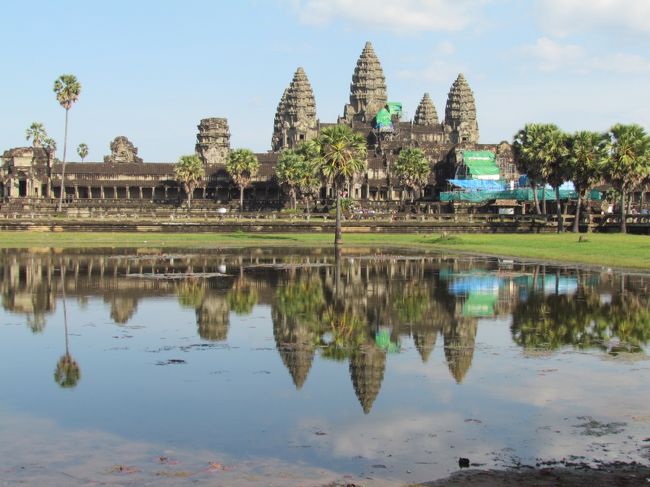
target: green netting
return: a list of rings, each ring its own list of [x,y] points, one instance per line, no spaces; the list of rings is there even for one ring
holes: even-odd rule
[[[390,353],[396,353],[400,351],[400,345],[391,341],[390,338],[390,331],[386,329],[382,329],[376,332],[375,338],[375,342],[377,347]]]
[[[497,296],[492,294],[476,294],[474,293],[469,295],[463,306],[462,314],[467,317],[471,317],[494,316],[494,307],[497,300]]]
[[[395,115],[400,116],[402,113],[402,103],[400,102],[388,102],[387,104],[388,110],[391,115]]]
[[[468,176],[490,176],[499,175],[499,169],[496,164],[495,159],[495,154],[490,151],[463,151],[463,161],[468,169]]]
[[[375,120],[377,128],[392,126],[392,120],[390,112],[386,108],[382,108],[376,115]]]
[[[446,202],[461,201],[465,202],[482,203],[493,200],[516,200],[519,202],[530,202],[534,201],[532,189],[526,188],[513,190],[499,191],[454,192],[442,192],[440,195],[440,201]],[[560,199],[565,200],[569,199],[573,200],[577,199],[578,194],[574,191],[564,190],[560,190]],[[546,198],[549,202],[555,200],[555,191],[551,189],[546,189]],[[601,201],[601,192],[594,190],[590,194],[590,199],[596,201]],[[540,202],[544,196],[544,190],[540,189],[537,191]]]

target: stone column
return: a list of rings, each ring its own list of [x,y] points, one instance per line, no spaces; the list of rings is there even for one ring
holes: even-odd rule
[[[155,196],[155,192],[156,188],[157,187],[153,186],[151,192],[151,202],[154,202]]]
[[[125,188],[126,192],[126,199],[129,200],[131,199],[130,186],[127,185]]]
[[[78,185],[75,185],[74,188],[75,199],[79,199],[79,189]]]
[[[90,186],[88,186],[88,199],[93,199],[92,192],[92,187]]]
[[[141,201],[143,198],[143,189],[141,185],[139,188],[139,194]]]
[[[115,186],[113,187],[114,191],[114,199],[117,199],[118,194],[117,191],[117,186]]]
[[[100,197],[102,200],[105,199],[105,192],[104,187],[102,184],[100,187]]]

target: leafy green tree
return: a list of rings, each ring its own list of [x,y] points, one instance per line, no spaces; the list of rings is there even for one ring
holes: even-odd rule
[[[205,171],[201,161],[197,155],[184,155],[186,156],[181,156],[175,166],[174,170],[177,181],[182,185],[187,195],[187,204],[189,210],[191,207],[191,202],[193,193],[195,189],[205,178]]]
[[[599,132],[581,131],[572,135],[569,140],[568,170],[569,178],[573,183],[578,196],[573,227],[573,232],[579,232],[580,207],[582,203],[588,196],[589,191],[601,180],[604,167],[608,159],[607,146],[607,135]]]
[[[365,139],[361,134],[353,132],[351,128],[345,125],[335,125],[322,130],[317,140],[319,149],[315,167],[325,180],[329,181],[334,188],[336,200],[336,215],[335,246],[341,245],[341,192],[346,182],[350,182],[354,176],[363,172],[366,167],[366,156],[367,148]]]
[[[541,142],[540,138],[542,131],[541,124],[526,124],[514,137],[512,146],[517,169],[521,174],[526,174],[530,185],[533,191],[533,195],[535,208],[537,215],[541,214],[541,211],[537,191],[538,185],[544,187],[545,182],[543,178],[543,163],[539,156]]]
[[[39,122],[33,122],[28,129],[26,129],[26,141],[32,140],[32,146],[35,148],[40,147],[45,138],[47,138],[47,133],[45,128],[43,124]]]
[[[53,90],[56,95],[56,99],[65,110],[65,121],[64,144],[62,164],[61,183],[60,199],[58,207],[58,211],[62,210],[63,199],[65,194],[65,169],[67,149],[68,120],[69,110],[78,99],[81,91],[81,85],[73,74],[64,74],[55,80]]]
[[[83,164],[84,160],[88,155],[89,150],[87,144],[83,143],[81,143],[77,148],[77,152],[81,159],[81,160]]]
[[[621,195],[620,207],[621,213],[621,232],[626,233],[627,229],[626,225],[625,210],[626,195],[635,190],[642,181],[650,175],[650,138],[641,126],[635,124],[629,125],[617,124],[612,127],[609,132],[610,141],[608,145],[610,156],[604,169],[605,177]]]
[[[430,167],[429,162],[422,150],[418,148],[404,148],[400,153],[393,167],[394,172],[401,184],[411,190],[411,204],[414,200],[414,191],[420,191],[426,185],[430,172]]]
[[[291,208],[295,210],[297,205],[297,193],[300,188],[300,184],[305,176],[305,173],[310,172],[310,168],[304,158],[299,154],[292,150],[284,150],[280,156],[276,168],[276,175],[279,183],[287,188],[291,202]]]
[[[243,211],[244,189],[249,185],[251,180],[259,172],[259,162],[256,156],[250,149],[236,149],[230,152],[226,165],[226,169],[235,183],[239,187],[240,193],[240,211]]]

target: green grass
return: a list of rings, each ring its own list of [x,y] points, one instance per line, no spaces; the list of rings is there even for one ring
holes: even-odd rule
[[[404,234],[374,234],[344,234],[343,240],[346,246],[357,246],[417,248],[431,250],[439,249],[460,252],[518,257],[532,259],[650,270],[650,237],[642,236],[611,234],[588,234],[586,242],[580,242],[577,234],[468,234],[440,235]],[[238,232],[228,233],[192,233],[188,234],[138,233],[100,233],[0,232],[0,248],[60,247],[132,247],[141,248],[152,247],[161,248],[180,247],[195,248],[271,246],[332,246],[333,234],[324,233],[300,234],[296,233],[272,234]]]

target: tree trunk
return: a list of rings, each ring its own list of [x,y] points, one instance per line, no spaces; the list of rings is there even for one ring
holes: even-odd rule
[[[571,230],[575,233],[579,233],[579,226],[580,214],[582,198],[582,194],[579,190],[577,193],[578,195],[576,203],[576,207],[574,217],[573,230]]]
[[[335,248],[338,248],[341,244],[342,241],[341,236],[341,197],[338,182],[335,182],[334,187],[335,191],[336,203],[336,210],[335,233],[335,241],[334,239]]]
[[[624,190],[621,190],[620,212],[621,220],[620,225],[620,229],[621,233],[627,233],[625,206],[625,194]]]
[[[561,233],[564,232],[564,225],[562,211],[560,196],[559,186],[558,184],[555,188],[556,204],[557,208],[556,212],[557,216],[557,233]]]
[[[242,184],[240,187],[240,213],[243,213],[244,209],[243,203],[244,197],[244,187]]]
[[[192,191],[188,191],[187,198],[188,208],[188,212],[191,208],[191,205]]]
[[[533,195],[535,207],[536,214],[539,215],[541,214],[540,204],[539,201],[537,189],[537,184],[531,181],[531,187],[533,191]]]
[[[67,146],[68,120],[69,107],[65,112],[65,119],[64,142],[63,157],[62,162],[61,185],[60,196],[58,208],[58,212],[62,212],[62,207],[65,190],[65,174]]]
[[[546,196],[546,182],[543,182],[542,187],[543,194],[542,195],[542,209],[543,213],[546,217],[547,213]]]

